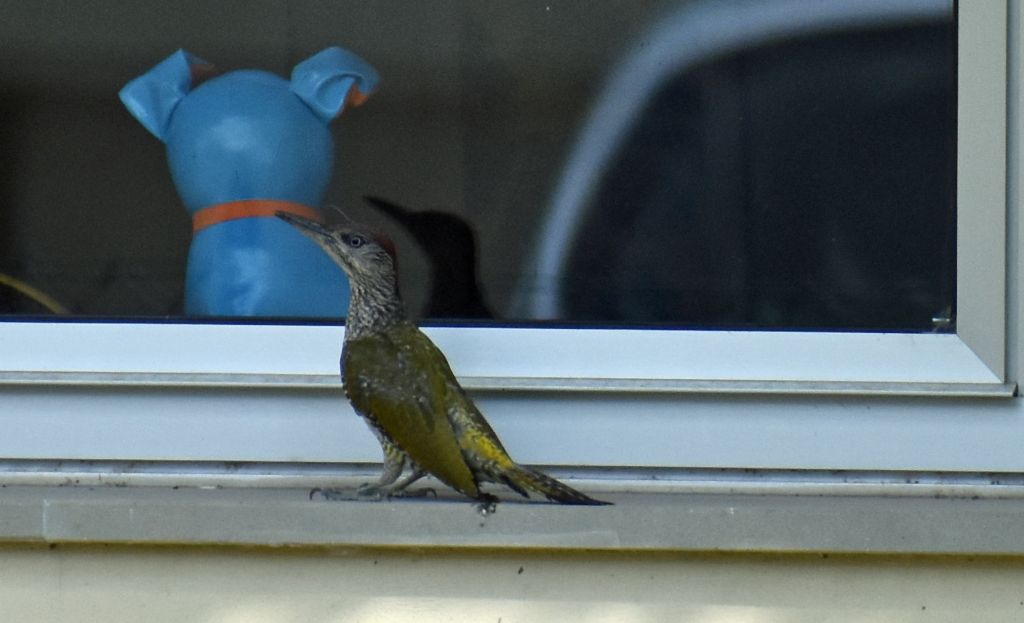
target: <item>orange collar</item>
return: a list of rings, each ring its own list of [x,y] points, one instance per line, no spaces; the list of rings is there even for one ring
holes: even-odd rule
[[[323,222],[319,212],[312,208],[298,203],[284,200],[268,199],[249,199],[222,203],[202,209],[193,215],[193,236],[208,227],[227,221],[255,217],[272,217],[277,212],[285,212],[305,217],[318,222]]]

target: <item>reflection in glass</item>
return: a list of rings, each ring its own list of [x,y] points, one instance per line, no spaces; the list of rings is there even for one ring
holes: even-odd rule
[[[400,249],[403,291],[413,312],[434,319],[554,320],[571,323],[727,327],[952,330],[955,316],[955,25],[949,0],[743,1],[556,2],[262,2],[233,13],[186,1],[173,12],[155,0],[122,5],[112,13],[61,3],[8,3],[0,27],[10,61],[0,68],[0,225],[0,272],[47,294],[75,314],[93,316],[180,316],[190,224],[170,180],[162,148],[122,109],[115,94],[125,82],[182,46],[227,70],[253,66],[285,75],[295,63],[328,45],[343,45],[370,61],[382,75],[379,92],[333,128],[339,146],[327,202],[326,218],[363,220],[394,235]],[[46,315],[49,308],[0,282],[0,314]]]

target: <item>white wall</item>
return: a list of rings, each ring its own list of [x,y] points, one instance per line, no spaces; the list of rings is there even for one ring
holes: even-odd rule
[[[72,547],[0,547],[0,620],[46,623],[58,621],[252,623],[304,623],[374,621],[539,623],[545,621],[637,623],[655,621],[688,621],[696,623],[776,623],[856,621],[876,623],[917,621],[996,622],[1024,620],[1024,559],[799,556],[645,555],[632,554],[572,555],[492,552],[466,553],[329,550],[277,550]]]

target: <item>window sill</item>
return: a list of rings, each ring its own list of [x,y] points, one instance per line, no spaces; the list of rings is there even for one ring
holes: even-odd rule
[[[956,498],[629,493],[601,495],[616,504],[608,507],[573,507],[514,501],[502,502],[494,515],[481,516],[470,502],[441,494],[440,499],[409,499],[378,503],[310,501],[305,489],[42,486],[4,486],[0,491],[0,542],[217,545],[236,546],[508,548],[558,550],[692,551],[802,553],[1024,555],[1024,499],[974,499]]]

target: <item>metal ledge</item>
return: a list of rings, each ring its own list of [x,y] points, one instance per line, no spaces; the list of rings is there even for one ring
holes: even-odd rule
[[[681,379],[478,377],[461,377],[460,381],[466,389],[476,391],[507,392],[622,393],[679,395],[684,394],[807,395],[878,396],[928,397],[933,396],[976,398],[1007,398],[1016,396],[1017,385],[1012,383],[916,383],[704,380]],[[41,386],[151,388],[189,388],[318,389],[341,390],[340,379],[334,375],[135,373],[75,372],[30,372],[0,372],[0,386]]]
[[[852,497],[861,496],[909,498],[914,497],[984,499],[1024,499],[1024,475],[1017,473],[836,470],[810,470],[636,467],[578,467],[538,466],[544,471],[581,489],[599,496],[610,493],[649,494],[723,494]],[[76,486],[225,488],[274,489],[293,488],[309,490],[320,487],[355,488],[378,477],[382,468],[379,463],[294,463],[240,462],[9,459],[0,461],[0,486]],[[446,486],[427,476],[423,486],[446,491]],[[496,486],[494,491],[503,497],[517,498],[512,492]]]
[[[620,493],[607,495],[615,507],[574,507],[514,501],[500,503],[495,513],[483,517],[472,503],[448,497],[377,502],[311,502],[305,489],[218,489],[151,487],[49,487],[7,486],[0,488],[0,542],[214,545],[218,546],[379,547],[542,550],[728,552],[974,555],[1024,555],[1024,499],[940,499],[928,498]]]

